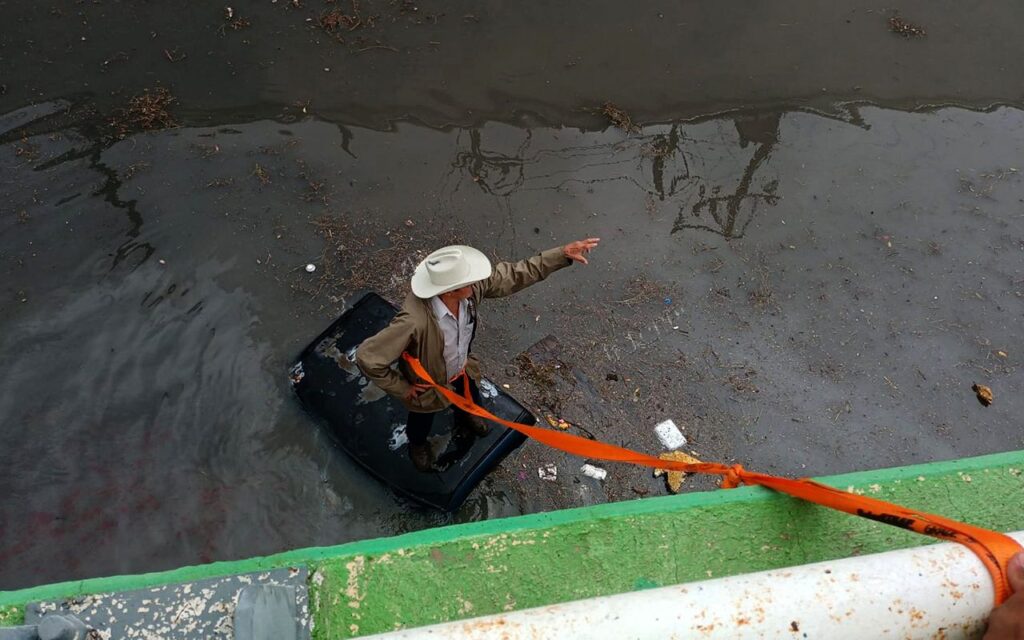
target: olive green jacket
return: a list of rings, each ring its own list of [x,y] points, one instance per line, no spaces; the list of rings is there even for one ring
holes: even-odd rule
[[[357,349],[356,362],[365,376],[387,393],[401,400],[408,410],[416,412],[434,412],[442,410],[450,403],[434,389],[424,391],[411,401],[405,398],[412,381],[418,381],[401,356],[404,351],[419,359],[434,380],[438,382],[447,380],[443,335],[431,307],[430,299],[421,299],[409,292],[400,311],[387,327],[364,341]],[[570,265],[572,261],[565,257],[562,248],[558,247],[521,261],[494,264],[491,277],[474,284],[470,302],[476,309],[484,298],[496,298],[510,295],[544,279],[553,272]],[[480,380],[479,360],[470,352],[465,368],[467,374],[476,381]],[[481,326],[477,315],[475,327]],[[397,369],[392,366],[397,361]]]

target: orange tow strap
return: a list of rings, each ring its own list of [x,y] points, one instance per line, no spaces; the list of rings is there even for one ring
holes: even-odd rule
[[[738,464],[728,465],[717,463],[687,463],[659,458],[606,443],[548,429],[516,423],[497,417],[473,402],[466,382],[464,397],[435,382],[418,359],[404,352],[403,357],[414,373],[448,399],[453,405],[466,412],[511,428],[556,449],[585,458],[621,462],[682,472],[715,474],[723,477],[722,488],[733,488],[742,484],[763,486],[809,502],[937,538],[957,542],[966,546],[981,560],[991,575],[994,586],[996,604],[1001,604],[1012,592],[1008,579],[1007,568],[1009,559],[1023,549],[1015,540],[1001,533],[861,495],[849,493],[806,478],[792,479],[748,471]]]

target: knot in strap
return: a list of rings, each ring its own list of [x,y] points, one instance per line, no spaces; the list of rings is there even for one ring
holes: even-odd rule
[[[745,472],[745,470],[742,465],[737,463],[729,467],[729,470],[723,475],[722,488],[734,488],[740,486],[743,482],[742,477]]]

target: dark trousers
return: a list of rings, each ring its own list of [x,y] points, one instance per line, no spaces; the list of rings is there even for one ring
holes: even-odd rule
[[[406,433],[410,443],[416,444],[425,442],[433,424],[435,414],[441,412],[427,413],[409,412],[407,420]],[[481,405],[481,400],[477,386],[471,378],[464,374],[450,384],[458,394],[463,395],[464,391],[464,380],[468,380],[471,396],[476,404]],[[455,422],[469,415],[451,404]]]

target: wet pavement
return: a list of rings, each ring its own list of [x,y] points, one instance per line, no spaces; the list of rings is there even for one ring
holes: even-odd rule
[[[286,373],[296,354],[367,288],[396,299],[418,256],[457,239],[506,260],[588,235],[604,240],[587,267],[575,266],[514,297],[487,303],[475,346],[490,376],[539,410],[604,440],[656,453],[655,423],[673,418],[702,460],[741,461],[752,470],[811,476],[1021,448],[1020,316],[1024,306],[1023,111],[1016,108],[1019,67],[999,61],[1021,42],[1004,36],[1017,7],[949,8],[940,21],[918,4],[901,8],[929,28],[927,37],[912,40],[889,33],[880,8],[826,16],[798,2],[740,18],[693,5],[696,15],[568,14],[564,7],[538,13],[381,3],[374,26],[331,34],[315,26],[331,5],[279,2],[236,8],[252,24],[234,30],[220,9],[177,20],[118,3],[19,6],[0,50],[19,70],[0,84],[0,454],[0,588],[157,569],[399,533],[439,524],[665,494],[665,483],[644,470],[611,465],[604,483],[581,475],[580,461],[527,444],[507,460],[453,516],[425,512],[394,497],[336,450],[290,394]],[[160,84],[173,90],[176,128],[112,137],[106,123],[134,94]],[[698,21],[715,26],[701,37],[638,52],[640,37]],[[591,109],[614,100],[645,126],[632,133],[609,126]],[[560,346],[541,376],[517,355],[550,334]],[[992,387],[996,402],[983,408],[970,389],[975,382]],[[539,480],[537,468],[553,462],[559,470],[557,482]],[[134,24],[115,47],[102,29]],[[670,68],[664,81],[649,76],[656,60]],[[689,479],[688,488],[712,488],[712,479]],[[530,48],[516,47],[525,32],[538,36]],[[562,40],[562,24],[587,35]],[[797,53],[808,68],[791,71]]]

